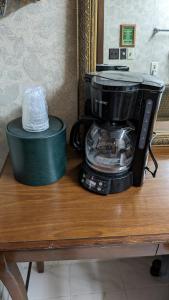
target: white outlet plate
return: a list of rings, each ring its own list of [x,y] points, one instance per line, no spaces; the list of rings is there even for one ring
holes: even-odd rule
[[[135,48],[127,48],[127,59],[130,60],[134,60],[135,58]]]
[[[158,62],[151,62],[150,73],[152,75],[156,76],[158,74],[158,70],[159,64]]]

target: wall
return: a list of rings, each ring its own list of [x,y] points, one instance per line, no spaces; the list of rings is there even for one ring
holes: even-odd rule
[[[0,35],[1,39],[0,46],[0,168],[1,168],[7,153],[7,146],[6,142],[5,129],[7,122],[16,117],[21,115],[21,107],[23,91],[26,86],[34,84],[42,84],[47,90],[47,97],[49,108],[49,112],[60,117],[66,121],[69,129],[77,117],[77,67],[76,62],[77,58],[76,51],[76,0],[43,0],[26,6],[14,13],[0,20]]]
[[[169,83],[169,33],[159,33],[152,38],[152,35],[154,27],[169,29],[169,1],[163,0],[148,0],[144,1],[140,0],[105,0],[105,30],[104,53],[104,63],[115,64],[126,64],[131,67],[131,71],[150,72],[150,65],[152,61],[159,61],[159,69],[158,76],[162,78],[167,83]],[[119,47],[119,42],[120,24],[137,24],[135,55],[136,54],[135,60],[109,60],[109,48],[114,48]]]

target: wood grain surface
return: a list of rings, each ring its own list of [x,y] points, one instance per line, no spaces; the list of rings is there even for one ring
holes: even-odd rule
[[[78,173],[80,160],[74,154],[69,160],[69,164],[67,174],[58,182],[49,186],[37,187],[32,187],[23,185],[15,181],[13,177],[10,163],[8,159],[0,179],[0,251],[4,250],[51,249],[59,249],[75,247],[93,247],[126,243],[148,243],[169,242],[169,148],[159,148],[154,149],[159,163],[159,171],[155,180],[148,174],[142,188],[132,188],[122,193],[106,196],[100,196],[84,190],[78,183]]]

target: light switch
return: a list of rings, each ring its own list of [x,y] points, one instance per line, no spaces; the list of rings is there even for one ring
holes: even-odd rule
[[[135,48],[128,48],[127,51],[127,59],[130,60],[134,60],[135,58]]]
[[[121,48],[120,51],[120,59],[122,60],[127,58],[127,49],[125,48]]]
[[[112,59],[119,59],[119,48],[112,48],[110,49],[109,50],[109,57],[110,61]]]

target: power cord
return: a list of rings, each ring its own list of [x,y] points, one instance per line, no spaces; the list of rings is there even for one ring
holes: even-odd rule
[[[152,172],[148,166],[146,166],[145,170],[147,170],[152,176],[154,179],[156,176],[156,175],[158,168],[158,164],[156,159],[153,153],[151,147],[151,143],[149,146],[149,153],[152,160],[154,164],[155,168],[154,172],[153,170]],[[156,135],[155,131],[154,133],[153,131],[153,140]]]

